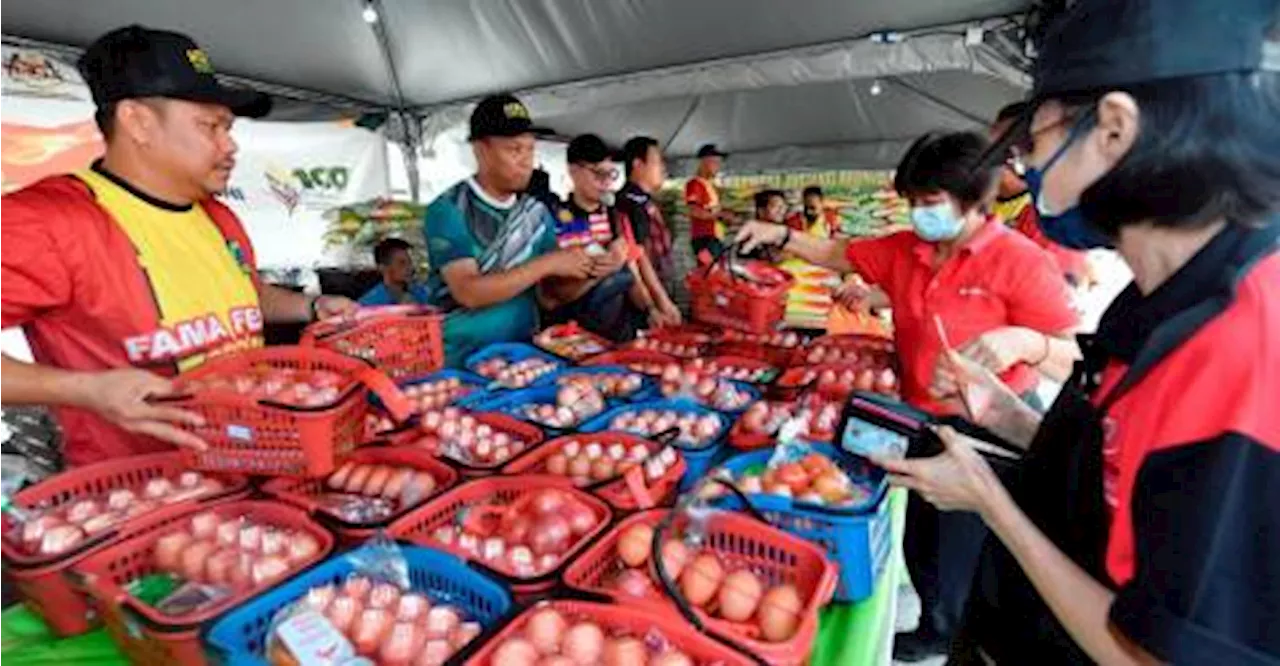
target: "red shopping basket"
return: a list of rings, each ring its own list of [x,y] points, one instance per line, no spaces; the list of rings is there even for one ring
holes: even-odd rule
[[[525,475],[482,478],[463,483],[392,523],[386,531],[391,538],[407,540],[419,545],[448,551],[468,560],[508,585],[519,604],[543,596],[555,586],[564,567],[589,543],[606,530],[612,517],[609,507],[604,501],[574,487],[566,477]],[[581,537],[565,552],[558,565],[549,571],[532,576],[518,576],[506,569],[499,570],[489,566],[477,553],[462,547],[457,539],[446,544],[437,539],[437,530],[457,525],[468,518],[473,509],[492,503],[508,506],[521,501],[539,491],[548,489],[563,490],[594,511],[598,519],[596,527]]]
[[[734,622],[712,616],[701,609],[693,610],[694,615],[710,634],[730,642],[770,664],[785,666],[805,664],[811,651],[818,628],[818,613],[831,599],[837,583],[836,567],[817,546],[739,512],[719,511],[710,515],[705,525],[704,549],[714,551],[726,565],[726,570],[749,569],[768,585],[788,583],[796,587],[803,604],[797,629],[789,639],[779,642],[767,642],[761,636],[756,621]],[[661,592],[661,584],[655,584],[652,594],[642,597],[624,595],[609,584],[611,579],[626,568],[617,555],[618,540],[630,527],[641,524],[657,528],[671,510],[655,509],[634,514],[622,520],[592,545],[565,570],[563,578],[566,585],[575,590],[602,597],[627,607],[641,607],[677,620],[681,615],[674,601]],[[678,515],[671,526],[682,531],[687,518]],[[671,538],[674,530],[668,529],[662,538]],[[655,575],[650,561],[650,576]]]
[[[652,376],[660,376],[668,365],[681,361],[670,355],[658,352],[634,349],[624,349],[605,353],[589,358],[579,364],[585,366],[612,365],[625,367],[634,372]]]
[[[519,634],[533,614],[545,608],[554,608],[570,620],[586,620],[599,624],[607,634],[624,633],[641,639],[655,631],[666,639],[673,647],[698,664],[721,664],[725,666],[754,666],[756,662],[747,656],[704,636],[678,618],[665,614],[646,612],[627,607],[579,601],[557,599],[533,606],[514,619],[465,662],[469,666],[506,666],[493,661],[493,655],[501,644]]]
[[[305,479],[282,477],[270,480],[260,487],[265,494],[308,511],[322,524],[334,531],[340,547],[351,546],[365,542],[380,529],[454,485],[458,479],[458,474],[453,468],[438,460],[428,451],[397,447],[370,446],[358,449],[347,459],[347,463],[408,467],[428,473],[436,483],[435,490],[414,504],[400,507],[387,518],[368,523],[351,522],[331,513],[320,500],[320,496],[331,491],[327,485],[327,478]]]
[[[97,622],[96,614],[86,598],[72,585],[64,574],[74,565],[114,543],[141,534],[161,523],[173,512],[247,496],[249,489],[247,481],[241,477],[212,475],[225,485],[222,492],[191,500],[171,504],[120,523],[88,540],[74,550],[51,556],[41,556],[24,552],[6,538],[1,541],[6,573],[30,609],[44,620],[58,636],[71,636],[87,631]],[[17,493],[13,498],[13,505],[22,508],[62,504],[76,500],[97,497],[118,489],[140,490],[150,479],[175,477],[187,470],[182,453],[176,451],[122,458],[71,469]],[[5,532],[15,528],[5,515]]]
[[[396,380],[410,379],[441,369],[444,363],[443,338],[443,313],[426,306],[380,306],[362,308],[354,317],[323,320],[310,325],[304,330],[300,345],[326,349],[371,362],[379,369]]]
[[[712,263],[704,269],[696,269],[687,276],[686,283],[692,298],[691,307],[693,320],[752,333],[770,333],[781,328],[785,316],[787,293],[794,284],[794,279],[789,273],[760,260],[733,258],[736,246],[730,246]]]
[[[207,663],[201,636],[204,624],[231,608],[282,582],[307,567],[324,559],[333,547],[333,537],[299,509],[275,502],[250,500],[224,503],[213,507],[199,507],[176,514],[168,514],[164,525],[143,535],[119,542],[86,559],[75,568],[75,572],[85,590],[92,596],[103,617],[109,634],[131,664],[149,666],[199,666]],[[239,591],[202,610],[179,616],[167,615],[131,596],[127,590],[130,582],[155,572],[152,550],[162,536],[187,528],[185,522],[194,514],[206,510],[225,518],[245,516],[261,523],[307,533],[316,539],[321,546],[313,556],[292,566],[287,574],[248,590]]]
[[[329,405],[303,407],[253,397],[222,389],[206,390],[163,400],[202,416],[206,422],[200,426],[183,426],[207,442],[208,448],[201,452],[187,452],[191,465],[197,469],[259,475],[313,477],[326,475],[362,441],[365,417],[372,408],[366,392],[373,391],[398,422],[407,419],[412,411],[411,405],[391,380],[362,361],[327,350],[281,346],[248,351],[212,361],[183,376],[186,380],[231,379],[257,367],[336,372],[344,378],[338,398]]]

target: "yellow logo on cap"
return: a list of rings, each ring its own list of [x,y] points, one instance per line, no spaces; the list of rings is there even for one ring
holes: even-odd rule
[[[186,51],[186,57],[195,71],[205,74],[213,74],[214,70],[210,61],[206,53],[200,49],[190,49]]]
[[[518,102],[512,102],[504,105],[504,115],[509,119],[521,118],[526,119],[530,118],[527,108],[522,104]]]
[[[573,221],[573,216],[572,212],[567,209],[561,209],[558,214],[558,217],[561,222],[569,222]]]

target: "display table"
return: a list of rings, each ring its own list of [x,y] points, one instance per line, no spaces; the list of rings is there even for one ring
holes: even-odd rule
[[[900,552],[906,503],[905,491],[898,489],[891,492],[894,550],[872,597],[856,604],[834,604],[824,612],[811,666],[877,666],[890,664],[897,591],[902,572]],[[0,617],[0,653],[6,666],[31,665],[114,665],[127,663],[103,629],[67,639],[59,639],[51,635],[42,621],[19,604],[7,610]]]

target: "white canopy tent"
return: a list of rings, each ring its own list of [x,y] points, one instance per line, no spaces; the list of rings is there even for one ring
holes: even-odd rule
[[[658,137],[672,157],[687,157],[708,140],[735,154],[728,168],[739,171],[803,168],[883,168],[893,165],[907,141],[930,129],[980,128],[1001,105],[1021,96],[1028,84],[1023,43],[1031,0],[615,0],[490,0],[227,0],[218,4],[188,0],[46,0],[8,4],[3,17],[4,35],[81,48],[106,30],[133,22],[188,32],[208,50],[219,69],[291,100],[349,111],[390,110],[407,145],[427,156],[440,153],[438,141],[454,141],[474,99],[497,91],[517,91],[539,120],[566,136],[592,130],[617,143],[636,133]]]

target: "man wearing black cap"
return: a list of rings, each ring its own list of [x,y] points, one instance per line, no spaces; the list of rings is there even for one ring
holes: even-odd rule
[[[534,168],[535,138],[551,131],[535,126],[526,107],[512,95],[496,95],[480,101],[470,119],[470,138],[477,164],[477,174],[446,190],[427,207],[424,224],[430,263],[428,286],[433,304],[451,312],[444,325],[446,363],[457,367],[468,354],[494,342],[528,340],[537,329],[539,303],[550,309],[570,300],[582,281],[598,275],[598,263],[581,248],[556,249],[555,223],[549,208],[535,197],[526,194]]]
[[[236,116],[259,117],[269,112],[271,101],[265,94],[221,86],[206,53],[185,35],[133,26],[106,33],[86,50],[78,65],[97,105],[96,119],[107,143],[104,157],[78,173],[45,179],[3,198],[5,217],[2,229],[3,327],[22,326],[33,350],[35,365],[3,357],[3,402],[54,405],[65,434],[65,459],[72,465],[167,449],[169,444],[202,449],[203,442],[176,426],[197,423],[195,415],[148,401],[174,391],[169,378],[218,354],[262,345],[263,321],[294,322],[349,312],[355,304],[343,297],[309,297],[259,282],[252,247],[235,214],[212,197],[227,186],[237,147],[229,132]]]
[[[980,165],[997,166],[1013,143],[1025,147],[1026,178],[1043,232],[1051,241],[1073,249],[1114,247],[1135,278],[1107,309],[1093,336],[1081,336],[1081,359],[1047,414],[1032,413],[978,365],[960,354],[948,354],[937,379],[984,402],[970,417],[1029,450],[1006,487],[969,439],[943,428],[944,453],[933,458],[877,461],[901,484],[943,510],[975,512],[992,528],[954,655],[957,663],[1280,665],[1280,293],[1280,3],[1276,0],[1078,0],[1049,30],[1039,48],[1033,92],[1026,112]]]
[[[633,338],[637,327],[647,325],[658,326],[679,324],[679,311],[667,294],[645,252],[636,242],[627,218],[617,215],[610,204],[613,197],[610,187],[620,174],[613,160],[613,152],[600,137],[587,133],[572,140],[567,149],[567,159],[573,190],[557,211],[557,241],[561,248],[583,247],[596,258],[598,276],[582,284],[583,295],[569,294],[574,300],[552,315],[555,320],[575,320],[603,336],[619,341]]]
[[[725,223],[733,220],[733,216],[722,209],[718,190],[714,182],[720,171],[723,159],[728,156],[713,144],[705,144],[697,151],[698,163],[696,174],[685,185],[685,200],[691,224],[691,242],[694,255],[709,260],[721,252],[726,232]]]

